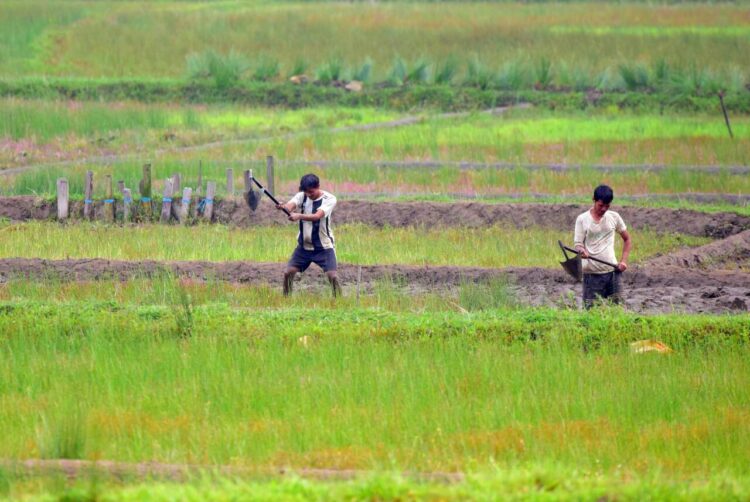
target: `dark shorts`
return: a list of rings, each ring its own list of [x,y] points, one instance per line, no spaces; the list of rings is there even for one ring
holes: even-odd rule
[[[583,274],[583,299],[584,307],[588,309],[592,307],[594,303],[597,299],[606,299],[618,304],[623,302],[622,301],[621,273],[615,272],[600,274]]]
[[[336,254],[334,249],[326,249],[310,251],[298,246],[295,250],[288,263],[288,267],[293,267],[303,272],[313,263],[317,264],[325,272],[335,271],[337,268]]]

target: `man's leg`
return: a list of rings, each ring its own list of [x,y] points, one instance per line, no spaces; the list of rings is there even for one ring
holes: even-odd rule
[[[333,295],[334,298],[341,295],[341,287],[337,277],[337,274],[335,270],[326,272],[326,275],[330,284],[331,284]]]
[[[622,274],[618,272],[611,273],[611,279],[608,284],[607,293],[606,291],[607,297],[613,304],[621,305],[623,303],[623,299],[621,282],[621,278]]]
[[[299,271],[299,269],[289,265],[284,275],[283,292],[283,296],[289,296],[292,292],[293,283],[294,277]]]
[[[598,274],[584,274],[583,279],[583,303],[586,310],[591,309],[595,303],[597,299],[601,299],[605,292],[603,285],[602,276]]]
[[[332,288],[333,296],[337,297],[341,295],[341,286],[338,280],[336,271],[337,269],[337,261],[335,251],[334,249],[326,249],[317,252],[313,260],[316,264],[322,268]]]
[[[284,278],[283,290],[284,296],[289,296],[292,292],[292,288],[294,277],[298,272],[304,272],[309,266],[312,260],[312,253],[305,251],[302,247],[297,247],[294,252],[288,263]]]

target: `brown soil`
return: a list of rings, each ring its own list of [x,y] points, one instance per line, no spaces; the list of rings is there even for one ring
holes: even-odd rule
[[[406,202],[384,202],[341,200],[334,216],[337,224],[350,223],[361,223],[378,226],[452,226],[479,227],[493,225],[513,225],[519,228],[537,226],[552,228],[572,228],[578,214],[586,210],[588,206],[573,204],[540,204],[518,203],[506,204]],[[750,229],[750,217],[731,213],[704,213],[696,211],[627,206],[616,208],[632,230],[648,227],[692,235],[722,238]],[[264,198],[256,211],[252,212],[240,198],[225,200],[217,200],[215,204],[215,222],[244,227],[289,224],[283,214],[279,212]],[[24,196],[0,198],[0,216],[16,221],[53,218],[56,214],[56,204],[39,198]],[[83,202],[73,202],[70,209],[72,219],[82,218]],[[101,210],[101,203],[97,203],[94,210],[98,214]]]
[[[630,270],[623,275],[626,292],[626,306],[633,311],[648,313],[680,311],[689,312],[719,312],[748,311],[750,303],[750,273],[724,270],[695,270],[671,266],[647,264]],[[62,281],[123,280],[169,273],[176,276],[206,281],[215,280],[254,284],[269,284],[280,289],[284,263],[209,262],[133,262],[96,259],[72,260],[16,259],[0,260],[0,281],[16,278],[31,278]],[[507,281],[510,290],[521,303],[534,306],[573,306],[579,302],[580,287],[560,269],[529,268],[425,267],[395,265],[391,266],[361,266],[362,290],[370,291],[383,281],[414,292],[438,291],[447,292],[464,283],[480,283],[498,279]],[[321,271],[314,267],[300,277],[298,288],[319,290],[325,288],[326,281]],[[359,266],[342,264],[339,268],[339,275],[349,293],[356,287]]]
[[[746,230],[738,234],[700,247],[682,250],[668,255],[655,258],[649,261],[649,265],[655,267],[674,266],[683,268],[709,270],[723,269],[736,270],[744,270],[750,272],[746,267],[750,258],[750,230]]]

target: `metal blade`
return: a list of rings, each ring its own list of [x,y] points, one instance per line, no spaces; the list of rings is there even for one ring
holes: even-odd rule
[[[577,281],[581,283],[583,276],[581,259],[579,255],[575,257],[571,257],[564,261],[560,262],[561,265],[566,272]]]
[[[253,212],[256,210],[259,204],[261,198],[258,192],[252,189],[250,189],[245,195],[247,204]]]

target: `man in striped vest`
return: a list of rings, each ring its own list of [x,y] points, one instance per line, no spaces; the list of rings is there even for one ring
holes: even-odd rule
[[[284,277],[283,291],[285,296],[291,295],[294,276],[299,272],[304,272],[312,262],[322,268],[326,275],[332,287],[334,297],[341,293],[341,288],[336,275],[337,264],[331,216],[337,201],[335,196],[330,193],[320,189],[320,180],[315,174],[307,174],[301,178],[298,193],[286,204],[277,206],[277,209],[285,208],[292,213],[288,220],[299,222],[299,232],[297,240],[297,247],[289,261]]]

